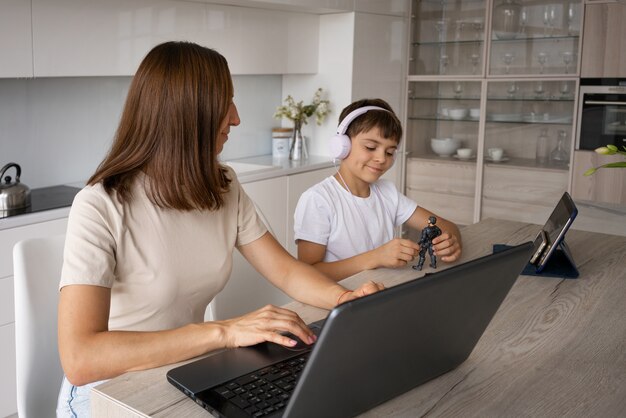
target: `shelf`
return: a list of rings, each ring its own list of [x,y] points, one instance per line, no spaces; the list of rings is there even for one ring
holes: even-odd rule
[[[539,36],[519,37],[511,39],[499,39],[494,35],[491,40],[492,44],[513,43],[525,43],[531,41],[554,41],[558,42],[566,40],[578,41],[580,35],[569,35],[547,36]]]
[[[466,97],[444,96],[434,96],[430,97],[422,96],[411,96],[407,98],[410,100],[460,100],[475,101],[479,101],[481,97]]]
[[[498,162],[491,162],[484,159],[484,164],[491,167],[525,169],[533,169],[533,171],[542,171],[562,173],[569,171],[569,166],[558,167],[539,164],[533,159],[509,157],[506,161]],[[435,154],[425,154],[423,155],[410,157],[407,159],[414,161],[421,161],[448,164],[469,164],[474,165],[478,162],[477,158],[466,160],[462,160],[452,157],[441,157]]]
[[[423,116],[411,116],[407,118],[410,120],[429,120],[442,121],[461,122],[465,122],[478,123],[480,119],[476,118],[470,118],[468,117],[460,119],[455,119],[441,115],[427,115]]]
[[[427,41],[421,42],[417,41],[411,43],[411,46],[417,47],[422,46],[439,46],[456,45],[463,44],[468,45],[468,44],[472,45],[481,44],[485,41],[481,39],[479,40],[465,40],[443,41]]]

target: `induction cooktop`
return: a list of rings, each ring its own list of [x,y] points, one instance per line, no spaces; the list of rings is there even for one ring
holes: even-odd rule
[[[31,213],[71,206],[72,203],[75,196],[81,189],[77,187],[65,186],[51,186],[53,187],[48,187],[33,189],[31,191],[31,204],[28,208],[17,209],[9,211],[0,211],[0,218],[15,216]]]

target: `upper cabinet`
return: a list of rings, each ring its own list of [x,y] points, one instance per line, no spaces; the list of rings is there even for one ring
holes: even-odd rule
[[[1,9],[0,14],[0,54],[2,58],[0,61],[0,77],[33,77],[33,64],[32,47],[31,24],[31,4],[30,0],[1,0],[0,5]]]
[[[584,35],[582,49],[581,77],[623,77],[626,73],[626,23],[626,3],[599,3],[597,4],[586,4],[585,9]]]
[[[408,74],[418,76],[454,76],[481,77],[488,76],[563,75],[577,74],[578,53],[581,30],[582,6],[581,1],[543,1],[501,0],[488,1],[480,0],[426,0],[414,2],[412,17],[412,57]],[[488,66],[484,65],[486,55]]]
[[[34,73],[35,77],[132,75],[145,54],[156,44],[170,40],[192,41],[217,50],[227,57],[232,74],[270,74],[313,73],[317,71],[319,16],[313,14],[168,0],[113,0],[104,2],[96,0],[32,0],[32,16],[34,60]]]
[[[407,95],[407,115],[405,148],[407,152],[406,177],[407,194],[432,211],[461,224],[467,224],[488,217],[526,221],[548,216],[553,207],[552,196],[560,196],[568,187],[573,138],[572,129],[578,82],[582,12],[582,0],[413,0],[411,18],[411,51]]]

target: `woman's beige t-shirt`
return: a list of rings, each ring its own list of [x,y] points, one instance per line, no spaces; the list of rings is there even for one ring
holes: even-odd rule
[[[121,204],[114,195],[107,194],[101,184],[86,187],[77,194],[70,211],[64,253],[64,260],[60,287],[78,284],[111,288],[111,302],[109,322],[109,330],[153,331],[176,328],[191,323],[202,322],[207,305],[226,284],[232,269],[232,252],[236,246],[248,244],[265,234],[266,228],[258,216],[252,202],[242,189],[234,173],[231,169],[228,176],[232,179],[223,207],[216,211],[183,211],[159,208],[150,202],[145,192],[143,174],[137,177],[132,188],[132,200]]]

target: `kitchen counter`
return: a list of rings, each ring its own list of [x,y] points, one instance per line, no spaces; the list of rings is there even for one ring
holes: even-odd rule
[[[265,155],[223,162],[232,166],[237,174],[239,180],[242,184],[316,170],[331,167],[332,163],[328,156],[309,156],[308,160],[296,161],[292,161],[288,159],[274,160],[271,155]],[[57,219],[66,218],[69,214],[70,206],[38,212],[22,214],[0,219],[0,230],[8,229]],[[83,187],[84,181],[72,184],[68,186]]]

